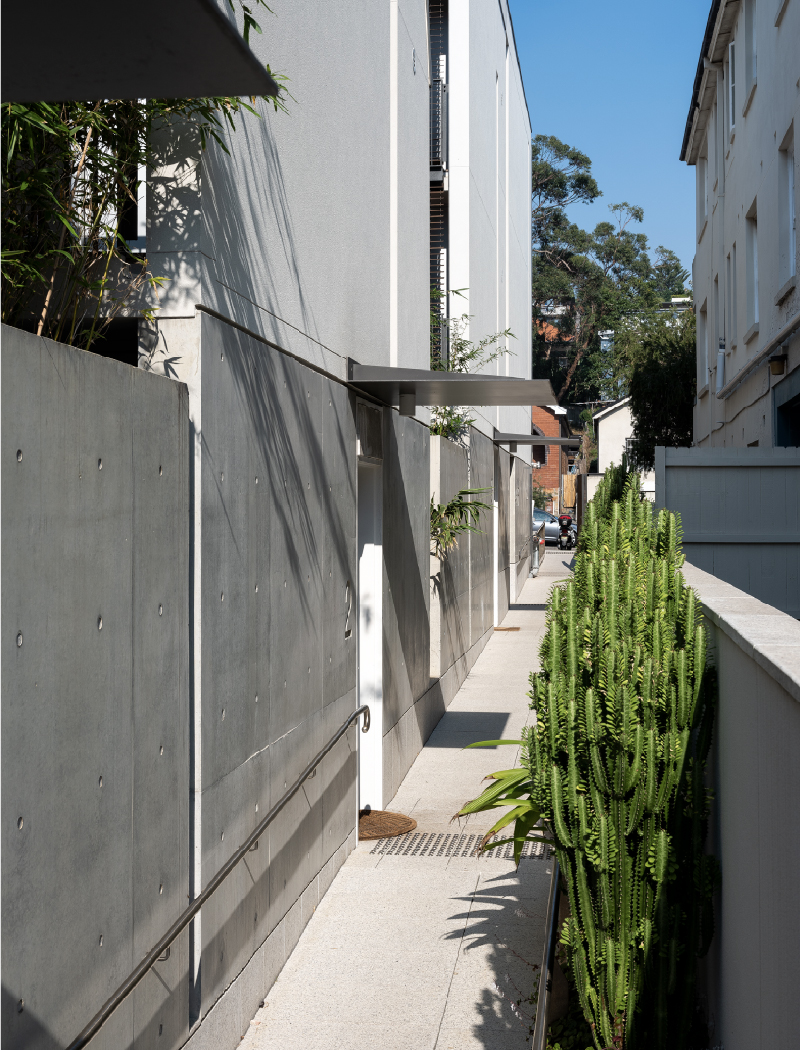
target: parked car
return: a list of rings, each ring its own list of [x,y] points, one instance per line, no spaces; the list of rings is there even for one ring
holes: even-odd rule
[[[545,521],[545,542],[548,544],[558,545],[559,529],[558,518],[548,512],[535,507],[533,510],[533,528],[536,529],[541,522]]]

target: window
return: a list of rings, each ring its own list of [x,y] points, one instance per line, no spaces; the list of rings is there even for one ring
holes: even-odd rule
[[[724,339],[724,326],[720,308],[720,299],[719,274],[714,277],[713,292],[714,328],[714,346],[717,348]]]
[[[701,389],[708,384],[708,336],[707,313],[707,304],[704,302],[698,314],[697,335],[698,357],[698,388]]]
[[[707,219],[708,211],[708,161],[707,157],[699,157],[697,164],[697,218],[698,240],[702,234]]]
[[[756,14],[757,0],[745,0],[745,86],[749,102],[750,94],[757,81],[757,47]]]
[[[779,280],[782,285],[796,275],[796,221],[793,135],[791,130],[783,141],[779,154],[778,216],[779,226]]]
[[[745,338],[757,334],[752,329],[759,324],[759,299],[758,254],[757,219],[756,203],[755,202],[746,216],[747,310],[748,334]]]
[[[735,42],[731,42],[729,46],[729,60],[728,67],[729,71],[728,90],[729,134],[729,140],[732,139],[735,132],[736,120],[736,93],[735,84],[736,80],[735,57]]]
[[[736,246],[734,243],[726,261],[726,323],[725,328],[726,348],[731,349],[737,345],[736,324]]]

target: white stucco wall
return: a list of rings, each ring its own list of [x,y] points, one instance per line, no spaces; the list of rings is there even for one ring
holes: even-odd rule
[[[486,367],[492,373],[530,378],[531,356],[530,123],[506,0],[449,0],[449,155],[450,289],[465,289],[463,296],[451,296],[450,314],[471,313],[470,337],[475,340],[509,328],[516,337],[508,342],[513,352]],[[506,432],[530,432],[530,413],[524,408],[476,409],[477,425],[490,434],[493,425]]]
[[[786,287],[789,276],[786,258],[782,258],[779,233],[784,192],[780,182],[781,149],[794,137],[795,215],[800,174],[800,94],[797,89],[800,42],[800,4],[761,1],[753,5],[757,46],[757,78],[754,86],[749,82],[746,58],[750,43],[747,22],[748,3],[721,5],[708,56],[715,65],[706,69],[699,96],[699,108],[685,158],[697,170],[697,250],[693,267],[693,289],[698,318],[698,399],[694,414],[694,437],[697,444],[718,446],[773,445],[774,438],[771,390],[800,365],[800,336],[796,335],[789,347],[785,377],[771,377],[766,362],[727,398],[716,398],[718,339],[725,339],[724,384],[734,378],[800,310],[800,289]],[[747,224],[755,209],[757,220],[758,272],[758,328],[753,330],[754,310],[748,307]],[[729,131],[730,41],[735,42],[735,133]],[[776,26],[776,14],[783,8],[782,21]],[[732,277],[735,244],[736,280]]]

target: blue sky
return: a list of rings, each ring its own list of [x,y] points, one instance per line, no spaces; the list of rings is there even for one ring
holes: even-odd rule
[[[552,134],[588,155],[603,196],[591,206],[574,206],[569,215],[587,229],[608,217],[607,205],[624,201],[644,207],[644,223],[636,228],[647,235],[652,248],[661,244],[675,251],[689,272],[695,248],[695,209],[694,170],[678,160],[700,50],[711,0],[674,0],[666,5],[646,0],[571,0],[509,0],[534,135]]]

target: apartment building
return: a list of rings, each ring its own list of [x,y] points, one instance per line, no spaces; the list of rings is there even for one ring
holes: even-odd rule
[[[274,800],[360,702],[371,707],[371,730],[343,752],[338,773],[314,785],[309,805],[299,796],[272,827],[267,852],[254,856],[256,927],[238,919],[239,900],[251,890],[231,879],[204,911],[193,941],[191,1024],[201,1024],[239,975],[269,956],[275,975],[311,912],[309,902],[351,849],[357,806],[385,807],[527,574],[530,531],[530,447],[495,444],[494,433],[531,435],[531,400],[503,393],[531,376],[530,123],[507,0],[393,0],[365,5],[350,0],[334,5],[298,0],[275,8],[251,43],[258,57],[289,77],[288,115],[258,102],[259,118],[242,115],[224,150],[175,127],[160,131],[158,165],[148,173],[147,254],[154,274],[161,279],[156,323],[139,322],[139,365],[187,384],[193,444],[192,611],[192,887],[195,895],[253,823],[265,777]],[[431,437],[423,381],[431,362],[431,286],[443,317],[469,316],[464,332],[475,341],[510,328],[509,351],[485,367],[485,380],[504,389],[474,394],[469,433],[461,445]],[[429,506],[431,494],[445,501],[466,485],[493,491],[496,513],[457,552],[432,595]]]
[[[696,168],[697,206],[697,248],[693,266],[694,301],[697,314],[697,401],[694,413],[694,439],[697,446],[800,446],[800,291],[797,285],[797,136],[800,130],[800,5],[794,0],[713,0],[703,41],[680,158]]]

